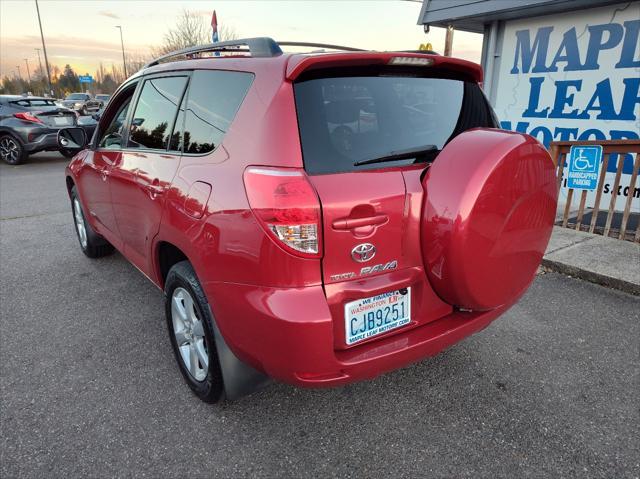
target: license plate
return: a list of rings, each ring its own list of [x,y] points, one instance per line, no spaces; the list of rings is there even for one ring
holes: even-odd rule
[[[411,287],[400,290],[383,293],[379,295],[350,302],[345,305],[345,336],[347,345],[351,345],[410,323]]]
[[[71,124],[70,118],[65,116],[66,117],[53,117],[54,123],[56,125],[67,125]]]

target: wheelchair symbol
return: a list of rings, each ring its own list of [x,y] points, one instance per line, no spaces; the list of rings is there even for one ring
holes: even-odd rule
[[[590,170],[594,170],[594,166],[587,157],[583,156],[584,150],[583,148],[577,148],[578,154],[574,159],[574,168],[579,171]]]
[[[573,157],[572,160],[571,170],[589,173],[595,173],[598,169],[598,151],[590,148],[576,148],[572,153]]]

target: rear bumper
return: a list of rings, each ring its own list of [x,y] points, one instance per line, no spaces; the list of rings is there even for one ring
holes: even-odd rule
[[[30,153],[34,153],[47,150],[59,150],[59,146],[57,141],[58,129],[52,128],[46,128],[44,129],[21,132],[21,138],[23,142],[23,146],[26,151]],[[87,124],[83,125],[71,125],[68,127],[82,127],[85,131],[89,140],[92,136],[96,126],[95,124]]]
[[[24,144],[24,149],[30,153],[34,153],[39,151],[50,150],[58,150],[57,139],[57,130],[49,130],[48,132],[38,133],[37,136],[33,133],[29,133],[28,136],[32,141],[30,141]]]
[[[487,312],[455,312],[427,324],[345,350],[335,350],[334,345],[334,325],[323,289],[319,286],[296,289],[280,289],[225,283],[206,283],[205,289],[221,332],[229,346],[240,359],[277,380],[303,387],[325,387],[336,386],[374,377],[436,354],[466,337],[483,329],[508,309],[508,306]]]

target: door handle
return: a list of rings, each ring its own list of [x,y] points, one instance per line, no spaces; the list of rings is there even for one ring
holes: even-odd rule
[[[160,185],[158,179],[154,179],[153,182],[149,183],[141,183],[141,186],[148,192],[153,196],[158,196],[163,194],[165,190],[165,188]]]
[[[343,218],[335,220],[332,224],[333,229],[338,230],[349,230],[362,227],[382,225],[388,221],[388,216],[383,214],[373,216],[358,218]]]

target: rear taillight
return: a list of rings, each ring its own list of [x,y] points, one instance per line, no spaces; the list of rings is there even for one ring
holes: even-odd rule
[[[28,112],[18,112],[20,113],[15,113],[14,116],[15,117],[24,121],[43,124],[43,121],[38,118],[34,113]]]
[[[288,251],[297,255],[307,257],[319,257],[321,253],[321,247],[319,234],[321,217],[319,200],[304,171],[296,169],[282,169],[262,167],[250,167],[245,170],[244,181],[247,196],[252,210],[261,223],[266,232]]]

